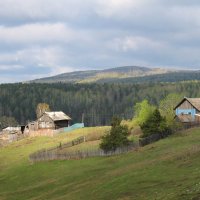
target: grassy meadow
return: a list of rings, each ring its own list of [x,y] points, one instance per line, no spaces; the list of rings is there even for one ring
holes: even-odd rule
[[[39,149],[59,145],[59,142],[67,142],[80,136],[90,134],[102,134],[110,128],[108,127],[100,127],[96,128],[86,128],[52,138],[43,137],[29,138],[16,142],[6,147],[0,149],[0,200],[46,200],[44,199],[52,200],[77,200],[99,199],[108,200],[112,199],[125,200],[135,199],[138,200],[153,200],[157,199],[164,200],[172,199],[177,200],[196,200],[200,199],[200,129],[196,128],[181,132],[168,138],[126,154],[110,157],[98,157],[81,160],[57,161],[43,162],[31,164],[28,159],[28,155]],[[79,148],[86,148],[86,146],[97,145],[98,141],[90,141],[87,143],[81,144]]]

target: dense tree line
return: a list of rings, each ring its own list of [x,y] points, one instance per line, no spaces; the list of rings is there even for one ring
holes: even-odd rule
[[[169,83],[133,84],[63,84],[65,83],[49,84],[4,84],[0,85],[0,116],[14,117],[20,124],[25,124],[27,121],[36,120],[36,113],[35,111],[38,103],[45,103],[49,104],[52,111],[59,111],[61,110],[68,114],[73,119],[73,123],[80,122],[82,118],[82,114],[84,113],[84,121],[87,126],[100,125],[109,125],[113,116],[118,116],[123,119],[133,118],[133,107],[137,102],[141,102],[143,99],[147,99],[151,104],[156,105],[166,96],[171,93],[177,93],[183,96],[194,97],[200,97],[200,82],[194,81],[192,82]]]

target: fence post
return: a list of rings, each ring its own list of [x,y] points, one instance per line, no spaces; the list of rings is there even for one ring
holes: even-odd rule
[[[34,153],[29,156],[30,160],[34,162],[52,160],[58,160],[63,159],[67,160],[74,159],[80,159],[97,156],[109,156],[116,155],[129,152],[130,151],[134,149],[138,148],[138,143],[135,143],[128,146],[120,147],[113,151],[110,151],[106,152],[100,149],[89,149],[81,151],[80,150],[73,152],[67,152],[61,153],[60,154],[59,149],[57,146],[56,148],[44,149]],[[71,146],[83,141],[84,137],[81,138],[80,137],[78,141],[77,138],[75,142],[75,140],[64,145],[71,147]],[[63,147],[62,143],[60,141],[60,146]]]

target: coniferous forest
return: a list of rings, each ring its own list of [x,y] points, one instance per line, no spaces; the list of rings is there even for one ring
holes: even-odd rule
[[[37,83],[25,84],[20,83],[14,84],[4,84],[0,85],[0,116],[14,117],[19,124],[25,124],[29,121],[36,120],[36,108],[39,103],[45,103],[49,104],[51,111],[63,111],[73,119],[73,123],[81,122],[84,113],[84,123],[88,126],[109,125],[113,116],[117,116],[123,119],[128,119],[132,118],[134,114],[133,108],[136,103],[146,99],[152,104],[157,105],[167,94],[174,93],[181,94],[182,96],[193,97],[200,97],[200,82],[196,81],[189,81],[191,82],[167,83],[151,83],[129,84],[103,83],[105,84],[66,84],[62,83],[48,84],[35,84]]]

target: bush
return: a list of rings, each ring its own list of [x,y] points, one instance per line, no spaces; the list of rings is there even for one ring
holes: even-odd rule
[[[167,125],[166,120],[166,119],[162,117],[158,109],[156,109],[148,119],[142,124],[140,126],[142,130],[143,134],[141,137],[147,137],[149,136],[157,133],[160,134],[167,132],[170,132],[170,130]]]
[[[144,123],[152,114],[155,110],[156,109],[155,106],[150,105],[148,101],[146,100],[142,101],[141,103],[137,103],[134,108],[134,110],[135,116],[133,120],[135,124],[135,125],[139,125]]]
[[[129,144],[129,141],[127,137],[128,135],[128,128],[129,127],[120,125],[121,121],[121,120],[117,118],[113,118],[111,125],[112,125],[111,131],[106,135],[102,137],[102,141],[100,145],[100,148],[107,152],[109,151],[113,151],[117,149],[118,147],[122,147],[125,146]]]
[[[181,127],[181,123],[175,120],[175,114],[174,109],[177,104],[181,101],[182,97],[182,95],[180,94],[172,94],[174,93],[167,95],[164,99],[160,101],[159,106],[159,110],[162,116],[166,118],[166,122],[168,127],[169,127],[173,130],[179,129]]]
[[[130,133],[137,125],[136,124],[136,123],[132,120],[122,120],[121,123],[122,126],[127,126]]]

